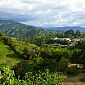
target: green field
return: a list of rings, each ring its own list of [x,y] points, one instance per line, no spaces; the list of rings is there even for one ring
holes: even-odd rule
[[[11,67],[12,66],[21,61],[20,57],[19,59],[18,57],[10,48],[8,45],[4,45],[0,40],[0,64],[5,64]]]

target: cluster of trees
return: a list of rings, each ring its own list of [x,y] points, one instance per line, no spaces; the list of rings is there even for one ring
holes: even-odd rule
[[[13,69],[15,73],[15,77],[21,76],[20,77],[21,81],[17,80],[15,81],[18,82],[26,82],[22,80],[26,73],[28,72],[32,72],[34,76],[35,75],[36,75],[36,72],[37,74],[40,69],[41,72],[45,72],[45,69],[49,69],[51,73],[56,72],[60,72],[60,71],[64,73],[71,74],[75,72],[76,73],[78,72],[77,68],[68,68],[68,63],[78,63],[78,64],[80,63],[85,64],[85,48],[82,46],[85,46],[85,45],[84,41],[79,42],[75,47],[71,48],[70,47],[62,48],[58,46],[56,47],[55,48],[50,45],[46,45],[46,44],[42,46],[40,46],[40,47],[30,43],[26,42],[19,41],[15,38],[10,38],[2,33],[0,33],[0,40],[2,40],[4,44],[8,45],[18,56],[19,57],[23,59],[24,60],[12,68]],[[38,79],[39,80],[36,80],[36,82],[41,81],[43,84],[43,80],[41,77],[42,81]],[[2,74],[1,72],[2,80],[4,77],[3,72]],[[12,80],[10,80],[10,82],[14,80],[16,80],[14,79]],[[57,85],[59,84],[55,84],[53,85]],[[31,82],[30,80],[27,81]],[[35,77],[35,78],[36,79],[37,77]],[[34,84],[37,85],[39,84]],[[33,76],[32,77],[33,79]],[[54,77],[53,78],[54,80]],[[7,80],[6,81],[7,83]]]
[[[11,38],[7,36],[2,33],[0,33],[0,38],[3,42],[3,43],[7,45],[18,55],[20,55],[18,56],[25,59],[29,59],[27,60],[31,59],[32,55],[33,57],[35,53],[36,55],[35,51],[36,53],[37,51],[39,48],[39,47],[33,44],[27,43],[20,41],[19,41],[15,38]]]
[[[37,45],[40,46],[46,44],[51,38],[60,37],[58,38],[67,37],[72,38],[76,37],[77,38],[84,37],[85,35],[84,33],[81,33],[78,29],[76,32],[73,30],[72,29],[65,32],[48,31],[44,30],[40,27],[37,27],[23,24],[14,22],[15,21],[9,20],[1,20],[0,23],[1,21],[0,30],[0,31],[5,33],[11,37],[15,37],[18,38],[18,39],[26,42],[26,41]]]
[[[80,38],[85,36],[85,34],[80,32],[78,29],[76,32],[72,29],[70,30],[69,30],[64,33],[64,37],[75,38]]]
[[[84,54],[85,50],[84,46],[85,48],[85,41],[79,41],[77,45],[76,43],[76,46],[72,48],[66,47],[68,48],[55,47],[57,48],[55,48],[50,45],[44,45],[40,47],[33,44],[28,43],[20,41],[16,40],[18,39],[12,38],[8,38],[10,37],[3,35],[5,34],[0,33],[0,36],[4,43],[10,46],[10,48],[16,52],[16,54],[17,54],[21,57],[28,60],[31,60],[36,57],[49,58],[53,59],[57,59],[57,61],[63,57],[68,58],[70,60],[71,57],[75,57],[78,62],[74,62],[77,63],[81,63],[81,60],[79,59],[78,61],[78,57],[80,58],[82,58],[78,56],[82,55],[81,56],[85,55]],[[77,59],[76,57],[77,55]]]
[[[84,50],[85,48],[85,40],[82,40],[81,42],[80,40],[76,46],[76,48]]]

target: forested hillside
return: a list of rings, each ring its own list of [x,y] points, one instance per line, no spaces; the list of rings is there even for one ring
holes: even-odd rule
[[[65,37],[70,38],[78,38],[79,37],[80,38],[85,36],[85,33],[80,33],[80,32],[78,29],[76,32],[72,29],[68,30],[65,32],[50,31],[43,30],[42,27],[37,27],[29,25],[27,25],[15,22],[16,21],[8,20],[0,20],[0,31],[6,33],[8,36],[17,38],[18,39],[23,41],[28,42],[35,44],[39,46],[46,44],[49,40],[56,37],[61,37],[59,38],[63,37],[61,38]]]
[[[40,68],[40,65],[44,64],[44,61],[42,55],[40,58],[41,53],[40,52],[40,47],[36,46],[36,45],[20,41],[16,40],[15,38],[11,38],[2,33],[0,33],[0,59],[1,59],[0,66],[0,84],[2,85],[6,84],[7,85],[30,85],[34,84],[37,85],[45,84],[43,85],[51,84],[49,85],[53,84],[57,85],[56,84],[60,85],[63,78],[63,76],[62,76],[57,73],[53,73],[51,74],[47,68],[43,69],[44,68]]]
[[[1,59],[0,66],[1,71],[0,78],[0,84],[4,84],[4,83],[8,85],[19,85],[18,83],[22,84],[23,85],[33,85],[31,84],[39,85],[43,85],[41,84],[48,85],[52,85],[52,84],[56,85],[60,85],[62,80],[66,74],[69,75],[76,75],[82,72],[85,72],[85,68],[78,68],[74,66],[73,67],[69,67],[69,64],[73,63],[80,64],[84,65],[85,63],[85,44],[83,40],[83,42],[81,41],[74,47],[68,47],[62,48],[59,46],[54,47],[51,45],[46,45],[40,46],[40,47],[35,45],[28,42],[24,42],[16,39],[17,38],[11,38],[7,36],[3,33],[0,33],[0,47],[1,52],[0,55]],[[10,66],[10,70],[9,68]]]
[[[21,40],[30,41],[31,39],[31,41],[35,40],[35,42],[37,38],[39,41],[39,42],[43,42],[39,40],[44,39],[43,41],[45,41],[46,37],[45,39],[46,35],[48,38],[49,33],[41,28],[40,27],[36,27],[29,25],[27,25],[15,22],[11,20],[0,20],[0,31],[5,33],[11,37],[15,37]]]

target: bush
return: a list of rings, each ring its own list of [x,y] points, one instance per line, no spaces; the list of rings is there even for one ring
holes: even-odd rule
[[[81,83],[82,82],[85,82],[85,78],[80,78]]]
[[[14,65],[13,69],[17,78],[19,75],[20,79],[24,79],[23,78],[25,75],[25,73],[30,72],[34,72],[35,70],[35,63],[34,65],[32,61],[31,61],[26,60],[22,61],[15,66]]]
[[[5,69],[5,67],[1,69],[0,74],[0,85],[61,85],[61,80],[62,82],[63,77],[62,77],[56,73],[50,74],[48,69],[47,71],[46,69],[46,72],[43,72],[43,73],[39,71],[38,75],[36,72],[36,75],[32,75],[34,74],[31,72],[26,73],[25,78],[24,76],[24,80],[20,80],[19,77],[17,80],[14,73],[15,72],[6,67]]]
[[[3,85],[14,85],[15,80],[14,75],[15,77],[14,72],[15,71],[11,71],[9,68],[5,68],[3,67],[0,72],[0,84]]]
[[[79,74],[79,71],[76,67],[72,67],[67,69],[67,74],[70,76],[75,76]]]
[[[39,71],[38,74],[37,73],[34,77],[32,73],[31,72],[31,76],[28,72],[28,74],[26,74],[25,78],[26,78],[32,81],[33,85],[61,85],[61,80],[62,82],[63,77],[57,73],[50,74],[49,70],[48,69],[44,72]]]

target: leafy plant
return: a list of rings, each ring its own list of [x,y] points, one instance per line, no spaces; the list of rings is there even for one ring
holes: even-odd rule
[[[0,72],[0,84],[3,85],[61,85],[61,83],[62,79],[64,78],[56,73],[50,74],[49,70],[46,70],[46,72],[43,72],[39,71],[38,75],[36,72],[36,75],[32,75],[34,74],[31,72],[26,73],[24,80],[20,80],[19,77],[17,80],[15,77],[14,71],[10,70],[7,66],[6,68],[4,67],[3,67]]]

